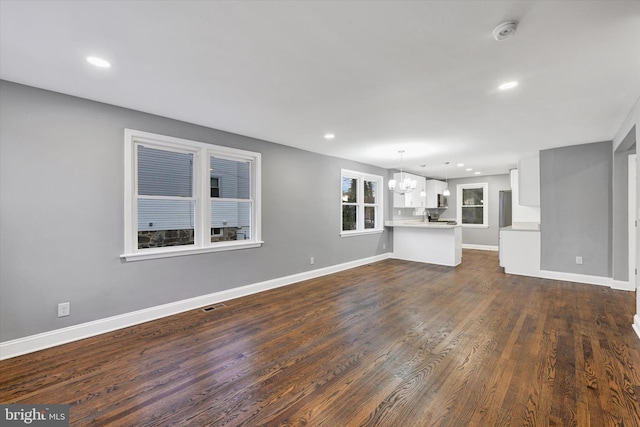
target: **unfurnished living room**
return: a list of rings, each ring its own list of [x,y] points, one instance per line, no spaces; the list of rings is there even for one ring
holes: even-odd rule
[[[640,0],[230,1],[0,0],[0,425],[145,426],[640,426],[640,324],[637,144],[640,123]]]

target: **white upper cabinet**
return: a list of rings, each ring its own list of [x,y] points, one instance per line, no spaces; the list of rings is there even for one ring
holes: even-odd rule
[[[413,193],[414,202],[416,207],[425,207],[426,203],[425,196],[419,195],[424,191],[426,191],[426,178],[421,176],[415,176],[417,183],[416,189]]]
[[[426,208],[431,209],[438,208],[438,194],[442,194],[447,187],[447,183],[442,181],[436,180],[426,180]]]
[[[416,188],[412,191],[403,195],[394,192],[393,197],[393,207],[409,207],[414,208],[421,207],[425,207],[425,198],[420,196],[420,194],[425,188],[425,183],[426,179],[423,177],[411,174],[405,172],[403,177],[413,180],[417,182]],[[394,173],[394,178],[398,183],[400,180],[400,173]]]
[[[516,169],[510,170],[512,195],[512,220],[514,227],[517,224],[523,225],[524,224],[540,224],[540,206],[525,206],[520,204],[519,177],[519,171]]]
[[[518,164],[518,178],[519,204],[523,206],[540,206],[540,172],[539,157],[533,157],[520,160]]]

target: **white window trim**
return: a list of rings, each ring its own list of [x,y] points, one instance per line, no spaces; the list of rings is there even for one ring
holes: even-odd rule
[[[346,169],[341,169],[340,182],[340,191],[339,195],[340,205],[340,237],[348,237],[382,233],[384,230],[384,213],[383,186],[384,182],[382,176],[365,173]],[[358,215],[357,213],[358,222],[356,230],[342,230],[342,177],[348,177],[357,179],[357,189],[358,199],[356,203],[358,207]],[[364,180],[373,181],[377,182],[376,207],[377,205],[376,216],[376,228],[364,229],[364,207],[373,205],[364,203]]]
[[[456,200],[457,206],[457,222],[466,228],[488,228],[489,226],[488,217],[489,219],[488,208],[489,204],[488,201],[489,195],[487,182],[480,183],[457,184],[457,196]],[[483,198],[483,224],[462,224],[462,189],[474,189],[476,188],[482,188],[484,197]]]
[[[226,251],[259,247],[264,243],[261,239],[261,154],[248,151],[130,129],[125,129],[124,146],[125,150],[124,167],[124,233],[125,251],[119,258],[129,261],[133,261]],[[194,245],[138,249],[137,238],[137,211],[135,182],[136,164],[135,147],[137,143],[146,143],[150,145],[182,152],[194,152],[194,176],[200,177],[194,183],[196,203],[195,221],[199,225],[198,230],[194,235]],[[211,155],[233,159],[248,160],[252,162],[251,187],[253,207],[251,221],[253,239],[245,241],[219,242],[211,243],[209,235],[211,227],[208,220],[210,193],[210,174],[203,172],[209,170],[209,159]]]

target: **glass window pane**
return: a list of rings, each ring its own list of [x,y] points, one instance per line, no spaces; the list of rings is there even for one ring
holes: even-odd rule
[[[342,231],[353,230],[357,230],[357,210],[356,206],[350,205],[342,205]]]
[[[220,197],[219,178],[217,177],[211,177],[210,180],[210,197],[216,197],[216,198]]]
[[[223,201],[217,200],[211,200],[211,242],[251,239],[251,214],[252,202]]]
[[[214,157],[210,157],[210,172],[212,188],[212,197],[239,199],[251,199],[250,184],[250,162],[224,159]],[[218,185],[217,196],[213,196],[214,193],[213,188],[214,183]]]
[[[364,203],[369,204],[375,204],[376,202],[377,188],[377,182],[373,181],[364,180]]]
[[[471,188],[469,189],[463,189],[462,192],[463,201],[463,205],[483,205],[483,188]]]
[[[462,207],[462,224],[483,224],[483,207]]]
[[[194,245],[194,222],[195,202],[191,200],[168,200],[138,199],[138,249],[144,248],[189,245]]]
[[[367,229],[371,229],[375,228],[376,207],[372,206],[365,206],[364,211],[364,228]]]
[[[179,153],[146,147],[139,145],[137,154],[138,170],[137,183],[139,195],[160,196],[193,197],[193,153]]]
[[[349,178],[342,176],[342,202],[349,203],[357,203],[357,178]]]

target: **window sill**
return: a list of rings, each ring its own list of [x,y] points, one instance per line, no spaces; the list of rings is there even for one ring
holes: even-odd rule
[[[463,228],[489,228],[489,226],[488,225],[476,224],[461,224]]]
[[[361,230],[355,231],[344,231],[340,233],[341,238],[342,237],[348,237],[364,235],[373,234],[378,234],[383,232],[385,230],[381,229],[371,229],[373,230],[359,231]]]
[[[188,248],[182,248],[176,249],[176,247],[164,248],[147,252],[127,253],[120,255],[121,259],[126,262],[139,261],[153,259],[167,258],[208,253],[254,248],[261,247],[264,242],[262,241],[253,241],[249,243],[240,243],[222,244],[210,247]]]

